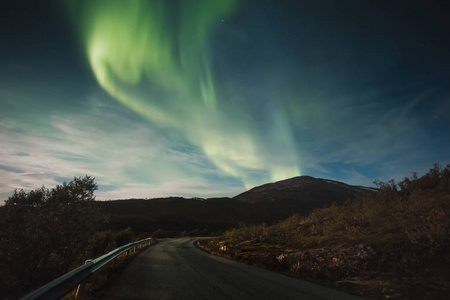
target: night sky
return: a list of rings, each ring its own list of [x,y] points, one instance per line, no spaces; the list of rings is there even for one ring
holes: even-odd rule
[[[86,174],[95,176],[98,183],[97,199],[146,198],[172,196],[199,197],[232,196],[256,185],[301,175],[307,175],[370,186],[374,180],[402,179],[415,171],[422,175],[436,163],[443,165],[450,164],[450,18],[444,1],[234,1],[230,0],[162,1],[0,1],[0,200],[6,199],[16,189],[34,190],[44,184],[47,188]]]

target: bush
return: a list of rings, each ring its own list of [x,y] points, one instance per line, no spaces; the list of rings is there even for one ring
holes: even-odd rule
[[[374,290],[396,290],[406,298],[419,299],[427,297],[437,299],[449,289],[450,273],[447,267],[450,263],[447,253],[450,247],[450,164],[443,168],[436,164],[428,173],[419,178],[415,173],[397,184],[393,179],[388,182],[375,181],[379,192],[363,195],[358,199],[346,201],[342,206],[334,205],[327,208],[315,209],[306,217],[295,215],[281,222],[271,226],[261,225],[242,226],[226,231],[221,240],[202,241],[206,248],[217,253],[255,264],[274,268],[277,264],[303,278],[322,281],[351,282],[358,278],[368,279],[362,286],[366,285],[372,280]],[[410,286],[420,287],[415,289]]]
[[[67,272],[70,267],[84,263],[83,254],[90,236],[94,231],[99,219],[98,212],[92,204],[95,198],[93,193],[97,188],[94,177],[87,176],[83,177],[75,177],[73,181],[59,185],[50,190],[43,187],[27,193],[23,190],[15,191],[0,210],[0,284],[1,298],[6,297],[16,298],[42,285]]]

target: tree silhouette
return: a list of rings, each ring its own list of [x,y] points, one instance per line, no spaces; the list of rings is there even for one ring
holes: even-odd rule
[[[15,191],[0,210],[0,291],[6,295],[0,295],[0,299],[6,296],[15,298],[44,284],[68,271],[71,267],[79,265],[85,258],[79,255],[83,253],[90,236],[94,231],[99,219],[99,214],[93,203],[95,199],[94,192],[98,188],[94,178],[86,175],[85,177],[74,177],[73,181],[59,185],[49,190],[44,187],[28,192],[23,190]]]

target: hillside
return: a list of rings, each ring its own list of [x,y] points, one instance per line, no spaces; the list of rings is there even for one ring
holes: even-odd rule
[[[348,200],[343,204],[313,210],[308,216],[295,215],[281,222],[271,225],[264,224],[244,226],[226,231],[220,239],[201,241],[200,246],[214,253],[278,271],[285,272],[298,277],[358,294],[383,299],[391,298],[400,299],[447,299],[450,292],[449,252],[450,248],[450,165],[443,169],[437,165],[421,178],[407,178],[397,184],[392,180],[387,183],[379,182],[380,190],[376,193],[365,194],[356,200]]]
[[[310,185],[304,183],[305,176],[267,185],[276,189],[283,198],[279,201],[247,201],[245,195],[250,195],[255,198],[265,199],[259,193],[261,186],[235,198],[189,199],[174,197],[148,200],[136,199],[109,201],[95,201],[94,192],[97,188],[93,177],[80,177],[51,189],[41,188],[30,192],[16,191],[0,209],[0,259],[0,289],[0,297],[16,298],[30,291],[80,265],[88,258],[97,257],[119,246],[140,238],[151,236],[157,238],[184,235],[219,235],[225,230],[245,224],[272,223],[285,219],[295,213],[306,215],[314,208],[328,206],[332,203],[342,201],[344,195],[351,197],[355,195],[352,187],[341,183],[330,184],[325,180],[320,180]],[[300,180],[304,184],[293,192],[290,187]],[[331,195],[326,199],[321,198],[324,190]],[[30,252],[29,244],[33,244],[33,251]],[[285,195],[292,195],[292,199],[287,199]],[[339,193],[337,187],[345,192]],[[331,194],[340,195],[334,198]]]
[[[285,219],[295,213],[305,215],[315,208],[330,206],[333,202],[341,204],[348,199],[354,199],[360,194],[366,194],[373,191],[369,188],[353,186],[340,182],[306,176],[301,176],[256,187],[233,198],[188,199],[177,197],[144,200],[140,199],[119,200],[103,202],[98,200],[96,204],[102,213],[110,221],[103,228],[118,231],[130,227],[136,232],[154,233],[172,236],[182,233],[210,234],[236,226],[240,223],[253,224],[264,222],[271,223]]]
[[[158,230],[158,234],[171,236],[178,235],[183,232],[190,232],[195,233],[195,231],[211,233],[215,231],[227,229],[231,226],[236,226],[242,219],[254,223],[261,221],[259,214],[254,217],[248,209],[246,204],[229,198],[199,199],[189,199],[178,197],[171,197],[169,198],[162,198],[145,200],[141,199],[135,199],[108,201],[97,201],[95,204],[100,208],[100,212],[107,218],[108,222],[102,226],[106,229],[111,229],[115,231],[130,227],[136,232],[141,233],[145,232],[151,234]]]

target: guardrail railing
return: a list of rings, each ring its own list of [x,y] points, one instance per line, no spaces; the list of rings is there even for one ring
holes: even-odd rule
[[[120,255],[126,252],[129,254],[129,251],[138,248],[143,247],[150,243],[154,239],[150,238],[145,239],[122,246],[104,255],[92,260],[87,260],[85,264],[71,271],[52,281],[38,289],[23,297],[19,300],[50,299],[59,299],[68,293],[79,284],[77,295],[83,287],[80,284],[91,275],[109,262],[113,261]]]

